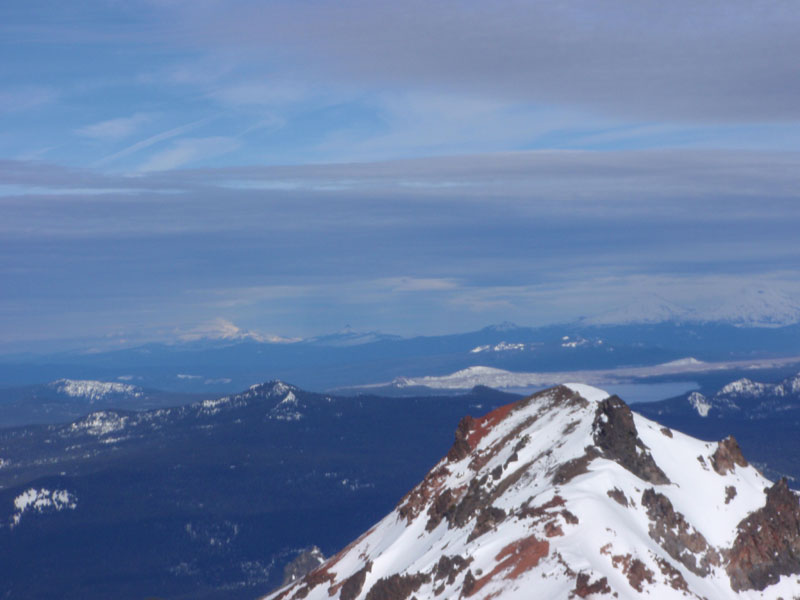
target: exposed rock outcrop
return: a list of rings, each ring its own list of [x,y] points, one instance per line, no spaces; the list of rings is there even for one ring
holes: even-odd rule
[[[739,524],[737,537],[730,551],[727,572],[730,577],[732,588],[737,591],[750,589],[761,590],[778,581],[781,575],[800,574],[800,500],[788,487],[785,477],[773,485],[767,492],[766,505],[750,515]]]
[[[732,435],[719,442],[716,450],[712,456],[712,466],[718,474],[724,475],[734,470],[736,465],[743,467],[748,465],[735,438]]]
[[[663,494],[656,492],[652,487],[643,492],[641,502],[647,510],[647,514],[651,522],[649,529],[649,534],[669,555],[683,564],[691,571],[696,574],[702,576],[708,575],[711,565],[720,565],[720,557],[714,548],[710,546],[703,535],[695,530],[686,520],[682,514],[674,510],[671,501]]]
[[[655,484],[666,484],[670,482],[668,478],[655,462],[648,449],[638,436],[632,413],[629,407],[618,396],[612,396],[600,402],[597,408],[593,425],[593,437],[595,445],[602,451],[603,456],[617,462],[622,466],[645,481]]]

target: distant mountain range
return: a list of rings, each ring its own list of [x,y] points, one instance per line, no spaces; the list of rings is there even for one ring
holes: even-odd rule
[[[335,335],[288,343],[253,339],[246,332],[222,339],[199,338],[171,344],[150,344],[117,351],[84,353],[73,352],[41,356],[23,356],[0,360],[0,387],[40,384],[63,378],[126,383],[150,389],[209,395],[229,393],[270,377],[298,382],[303,388],[325,390],[391,381],[396,378],[438,377],[478,366],[514,372],[559,372],[653,366],[691,357],[704,362],[737,361],[800,355],[800,324],[769,327],[746,327],[728,323],[673,321],[616,325],[582,322],[533,328],[506,323],[463,334],[401,338],[372,332],[361,333],[348,330]]]
[[[618,398],[583,384],[552,388],[491,412],[478,419],[464,417],[457,428],[454,445],[415,487],[403,496],[394,509],[321,566],[266,598],[270,600],[391,600],[449,598],[489,598],[499,600],[651,597],[660,599],[709,598],[793,598],[800,594],[800,499],[783,480],[773,484],[748,463],[732,436],[710,444],[684,435],[635,414]]]

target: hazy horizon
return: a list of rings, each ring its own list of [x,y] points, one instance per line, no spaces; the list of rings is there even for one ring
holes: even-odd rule
[[[734,315],[738,302],[784,319],[800,310],[800,87],[795,58],[800,50],[800,6],[765,2],[602,2],[532,3],[319,1],[300,3],[201,0],[61,3],[12,0],[0,7],[0,42],[8,58],[0,69],[0,348],[62,347],[92,340],[124,345],[136,340],[168,340],[225,323],[262,334],[304,338],[345,327],[408,335],[466,331],[505,321],[536,326],[606,313],[654,299],[708,314]]]

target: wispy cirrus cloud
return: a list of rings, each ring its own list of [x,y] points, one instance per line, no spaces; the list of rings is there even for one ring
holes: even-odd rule
[[[102,121],[78,128],[75,133],[81,136],[98,140],[119,140],[130,136],[137,132],[141,126],[146,124],[152,120],[152,115],[145,113],[137,113],[128,117],[120,117]]]
[[[138,167],[138,172],[165,171],[175,169],[190,163],[194,163],[226,154],[238,149],[241,145],[241,141],[235,137],[225,136],[214,136],[202,138],[185,138],[175,141],[167,148],[152,155]]]
[[[207,117],[176,127],[161,132],[146,138],[128,146],[112,154],[106,156],[95,163],[93,167],[102,167],[124,158],[160,143],[185,134],[209,122],[212,119]]]
[[[9,86],[4,89],[0,89],[0,113],[14,113],[27,111],[41,108],[57,101],[61,94],[57,89],[48,86],[30,85],[19,85],[17,86]]]

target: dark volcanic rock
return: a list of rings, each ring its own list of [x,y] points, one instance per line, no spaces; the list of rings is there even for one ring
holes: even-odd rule
[[[628,500],[623,491],[615,487],[613,490],[608,490],[607,495],[621,505],[627,508],[629,505]]]
[[[506,512],[502,509],[493,506],[489,506],[478,514],[475,527],[468,537],[468,542],[492,530],[506,518]]]
[[[408,597],[422,586],[422,584],[430,582],[430,576],[421,573],[417,573],[412,575],[406,575],[396,574],[389,577],[378,580],[369,591],[366,596],[366,600],[403,600]]]
[[[491,497],[485,488],[487,477],[485,474],[482,478],[471,480],[467,491],[458,504],[454,508],[445,515],[451,527],[455,527],[460,528],[465,526],[470,520],[474,516],[480,511],[488,507],[491,501]]]
[[[605,457],[615,461],[622,466],[642,479],[654,484],[666,484],[671,482],[655,462],[648,449],[639,438],[630,408],[616,395],[599,402],[593,425],[593,438],[596,445],[603,453]]]
[[[440,558],[434,571],[436,580],[444,579],[448,585],[453,584],[458,574],[466,568],[472,562],[472,558],[465,559],[459,555],[448,556],[443,554]]]
[[[597,581],[592,583],[588,574],[584,573],[579,573],[576,577],[576,585],[573,591],[574,595],[581,598],[585,598],[591,595],[604,594],[610,594],[611,590],[608,585],[607,578],[603,577]]]
[[[716,565],[720,562],[718,554],[707,542],[703,535],[695,530],[685,519],[681,513],[675,511],[670,500],[664,495],[656,492],[652,487],[643,492],[641,501],[646,510],[651,523],[649,530],[650,536],[673,558],[683,564],[694,573],[701,576],[706,576],[710,570],[710,565]]]
[[[568,461],[560,465],[556,470],[552,479],[553,484],[557,485],[561,485],[565,484],[577,476],[588,472],[588,466],[591,461],[600,456],[596,448],[590,446],[585,449],[585,454],[577,458]]]
[[[429,517],[426,526],[426,531],[431,531],[436,528],[445,516],[451,513],[455,507],[455,500],[451,489],[447,488],[438,495],[430,506],[427,513]]]
[[[788,487],[785,477],[772,486],[767,492],[766,505],[739,523],[737,537],[729,553],[729,561],[726,569],[731,581],[732,588],[736,591],[751,589],[761,590],[779,581],[780,576],[800,573],[800,501]]]
[[[448,452],[447,457],[449,461],[454,462],[461,460],[470,454],[471,448],[467,440],[468,435],[474,426],[475,420],[470,416],[465,416],[460,421],[455,433],[455,440],[453,445]]]
[[[731,435],[719,442],[717,448],[712,457],[712,465],[715,471],[721,475],[724,475],[734,470],[735,465],[743,467],[748,465],[735,438]]]
[[[367,573],[371,571],[372,566],[372,562],[367,562],[367,564],[361,569],[344,581],[341,589],[340,600],[353,600],[360,594],[366,579]]]

